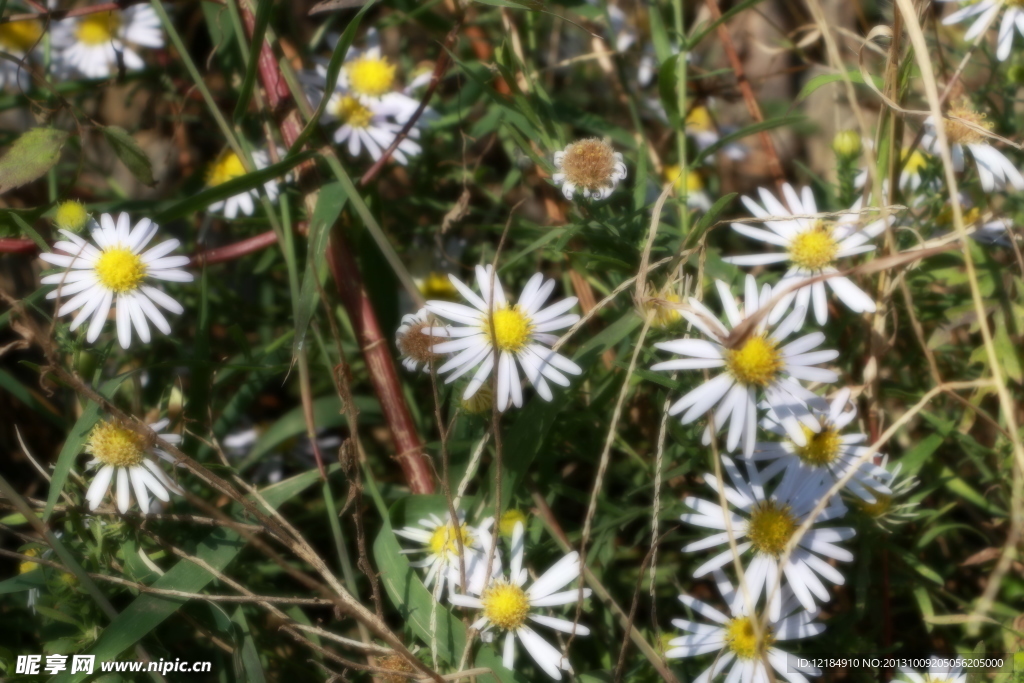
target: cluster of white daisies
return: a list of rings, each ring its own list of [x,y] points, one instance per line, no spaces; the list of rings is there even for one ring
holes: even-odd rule
[[[784,186],[783,201],[762,189],[759,202],[745,196],[744,203],[763,228],[735,222],[732,227],[743,236],[778,247],[777,251],[725,259],[741,267],[785,263],[789,267],[775,288],[746,276],[741,304],[725,282],[717,281],[724,322],[695,297],[670,307],[702,336],[654,344],[680,357],[653,365],[655,371],[711,370],[713,376],[675,402],[669,410],[687,425],[706,415],[705,445],[724,431],[723,448],[739,458],[720,457],[728,482],[707,473],[705,480],[726,502],[689,497],[684,502],[692,511],[682,521],[713,532],[685,547],[690,553],[728,545],[695,570],[695,578],[713,574],[732,617],[686,595],[682,602],[716,624],[674,621],[686,634],[671,641],[667,657],[681,657],[723,651],[701,681],[735,665],[731,680],[768,681],[767,665],[791,681],[805,681],[774,642],[817,635],[824,627],[814,621],[820,604],[830,599],[826,583],[843,584],[843,575],[829,562],[853,560],[844,544],[855,530],[832,524],[848,512],[841,494],[831,490],[842,478],[846,496],[875,517],[899,522],[892,498],[909,487],[895,479],[900,469],[886,470],[884,457],[871,458],[864,433],[849,429],[857,416],[849,388],[836,392],[828,402],[813,390],[838,381],[837,373],[823,365],[837,358],[839,352],[820,348],[826,337],[821,331],[802,332],[810,312],[819,326],[828,320],[830,292],[855,314],[875,311],[874,300],[840,271],[843,259],[873,250],[872,242],[892,219],[862,220],[859,204],[836,218],[821,217],[810,189]],[[497,365],[493,399],[499,412],[523,403],[520,369],[544,401],[553,399],[549,381],[565,387],[580,368],[553,349],[559,338],[551,333],[578,323],[573,296],[545,306],[556,283],[535,273],[513,305],[491,266],[476,267],[476,292],[452,274],[449,280],[464,303],[435,300],[403,319],[396,341],[408,370],[437,372],[453,382],[466,377],[461,393],[464,407],[482,390]],[[462,566],[470,596],[452,596],[452,603],[484,610],[482,623],[513,624],[505,629],[518,634],[520,621],[492,617],[491,587],[502,585],[500,555],[487,572],[488,523],[475,528],[464,526]],[[445,576],[453,586],[463,585],[452,569],[460,557],[451,524],[436,517],[396,533],[424,544],[431,554],[422,565],[439,598]],[[570,147],[556,161],[562,166],[583,146],[582,160],[617,176],[622,162],[603,141],[587,140]],[[745,566],[736,588],[722,572],[738,562]],[[544,669],[546,644],[531,652]],[[511,656],[511,638],[505,644],[506,663]],[[809,527],[789,546],[805,521]],[[758,440],[759,427],[770,439]],[[521,636],[529,650],[532,636]]]
[[[425,558],[409,563],[414,567],[426,569],[425,583],[433,592],[434,599],[440,601],[447,587],[448,601],[455,606],[477,611],[479,615],[472,627],[480,632],[483,642],[491,642],[504,634],[501,644],[503,665],[513,671],[517,639],[543,671],[556,680],[561,680],[561,671],[573,672],[564,654],[535,631],[532,626],[539,625],[564,633],[580,636],[590,635],[589,628],[579,623],[547,614],[544,608],[568,605],[590,596],[590,589],[565,588],[580,576],[579,554],[573,550],[531,582],[525,562],[525,514],[513,508],[503,514],[498,525],[499,536],[508,543],[509,565],[507,573],[503,572],[501,547],[492,534],[493,517],[474,526],[466,523],[464,513],[459,511],[457,523],[446,513],[442,516],[431,514],[414,525],[395,530],[395,534],[416,543],[417,547],[401,551],[406,554],[425,554]]]
[[[52,73],[61,78],[73,78],[104,79],[116,74],[122,66],[127,71],[139,71],[146,67],[140,52],[141,48],[158,49],[165,45],[160,19],[152,7],[141,3],[118,10],[85,13],[53,22],[49,33]],[[0,48],[18,61],[0,60],[0,88],[13,84],[26,91],[31,85],[26,61],[41,61],[44,44],[44,25],[39,19],[0,23]]]

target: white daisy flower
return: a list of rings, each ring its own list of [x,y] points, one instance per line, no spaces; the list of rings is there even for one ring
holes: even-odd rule
[[[193,282],[193,274],[180,269],[189,264],[189,256],[168,256],[181,243],[176,239],[170,239],[142,252],[158,231],[158,226],[147,218],[140,219],[133,230],[128,213],[121,213],[116,220],[109,214],[100,215],[100,224],[91,230],[91,237],[96,246],[68,230],[59,230],[69,241],[59,241],[54,244],[54,252],[40,253],[40,259],[67,270],[43,277],[41,283],[60,285],[46,297],[64,299],[56,314],[62,315],[78,311],[70,326],[72,332],[91,317],[86,338],[90,344],[96,341],[107,319],[111,306],[115,307],[118,339],[124,350],[130,347],[133,325],[142,343],[149,343],[151,337],[148,321],[165,334],[171,334],[170,325],[157,306],[176,314],[184,313],[184,307],[161,290],[146,283],[150,279],[178,282]]]
[[[855,467],[855,473],[845,486],[850,492],[867,503],[878,502],[876,496],[893,494],[886,484],[890,477],[889,473],[869,460],[857,464],[861,456],[868,448],[864,444],[868,437],[862,433],[842,435],[841,431],[857,417],[856,406],[849,399],[851,389],[843,388],[835,396],[826,410],[819,409],[816,404],[811,406],[822,427],[817,434],[804,426],[806,445],[798,446],[789,440],[777,414],[770,408],[762,423],[764,429],[786,439],[780,442],[757,442],[752,460],[772,462],[769,466],[761,471],[762,478],[767,481],[782,471],[784,476],[779,484],[779,491],[803,485],[808,478],[818,479],[824,478],[830,487]]]
[[[345,144],[349,154],[358,158],[364,148],[373,160],[377,161],[392,144],[412,114],[405,97],[399,93],[389,93],[375,100],[360,99],[342,91],[334,91],[322,118],[325,124],[336,121],[342,124],[332,133],[335,144]],[[392,154],[392,159],[405,166],[410,157],[420,154],[422,148],[416,140],[420,135],[419,125],[425,120],[421,118],[411,129]]]
[[[242,161],[236,153],[230,149],[225,149],[207,170],[206,179],[206,187],[211,188],[240,177],[244,176],[247,172]],[[237,195],[211,203],[207,209],[211,212],[222,213],[227,219],[234,219],[241,213],[250,217],[255,211],[255,202],[259,197],[258,189],[254,188]],[[252,154],[253,161],[257,169],[265,169],[269,164],[269,157],[266,151],[254,150]],[[264,183],[264,190],[271,201],[276,201],[279,193],[279,185],[277,180],[272,179]]]
[[[427,553],[426,559],[410,562],[411,567],[427,569],[424,584],[429,588],[433,587],[434,599],[439,600],[447,582],[450,593],[454,586],[461,586],[462,564],[464,568],[468,585],[467,591],[475,595],[481,594],[490,579],[501,574],[501,557],[496,547],[489,577],[486,571],[486,561],[492,541],[490,530],[494,520],[489,518],[476,527],[465,524],[465,513],[461,509],[458,513],[460,526],[457,532],[447,514],[442,518],[434,514],[418,521],[418,526],[409,526],[394,530],[395,535],[421,544],[419,548],[402,550],[402,554]],[[458,542],[460,535],[464,551],[464,563],[460,564]]]
[[[835,543],[854,537],[854,528],[837,528],[820,526],[825,522],[842,517],[847,511],[839,496],[834,496],[799,542],[783,566],[778,561],[794,533],[828,491],[831,482],[810,480],[784,491],[778,489],[769,496],[764,495],[765,481],[755,468],[748,467],[749,483],[731,458],[722,456],[723,467],[733,485],[722,484],[727,500],[736,510],[727,511],[740,557],[750,552],[753,556],[744,569],[744,578],[751,602],[756,604],[763,592],[770,592],[782,572],[782,587],[788,586],[798,601],[809,611],[816,610],[815,601],[828,602],[829,594],[818,575],[837,585],[845,583],[842,574],[819,556],[845,562],[853,561],[853,554]],[[683,547],[684,552],[694,552],[728,544],[729,535],[726,529],[726,513],[718,503],[689,496],[684,499],[685,505],[696,512],[681,515],[682,522],[719,532]],[[696,569],[693,575],[697,579],[733,561],[732,549],[727,548]],[[782,590],[776,590],[768,607],[770,618],[777,621],[782,615]],[[717,492],[719,483],[713,474],[705,474],[705,479],[709,487]],[[745,601],[740,591],[733,603],[734,611]]]
[[[714,571],[714,577],[719,591],[730,608],[731,618],[698,598],[683,594],[678,597],[684,605],[713,623],[705,623],[673,618],[672,623],[686,634],[669,641],[665,656],[669,658],[685,658],[714,652],[719,653],[711,666],[695,679],[692,683],[706,683],[727,671],[724,678],[731,683],[767,683],[778,675],[793,683],[808,683],[804,675],[818,676],[822,672],[815,667],[790,666],[790,655],[775,646],[775,642],[813,637],[825,631],[824,625],[814,622],[817,611],[798,611],[800,604],[787,589],[779,617],[769,619],[764,632],[758,634],[755,625],[758,615],[751,617],[740,595],[721,571]],[[765,670],[765,658],[775,671],[775,677]]]
[[[804,313],[800,308],[771,330],[763,317],[746,341],[731,348],[724,346],[730,331],[699,301],[692,297],[688,299],[689,309],[680,309],[680,314],[712,341],[685,339],[655,343],[656,348],[689,357],[655,364],[651,370],[662,371],[691,370],[724,367],[725,371],[685,395],[671,406],[669,414],[674,415],[686,411],[681,418],[682,424],[691,423],[715,407],[714,424],[719,431],[729,426],[726,447],[731,453],[742,440],[743,454],[749,457],[753,452],[756,435],[758,394],[763,392],[768,404],[780,418],[787,434],[797,445],[806,446],[805,427],[817,434],[821,426],[806,406],[819,398],[801,385],[800,381],[831,383],[838,379],[836,372],[815,366],[836,358],[839,352],[832,350],[811,351],[825,341],[825,334],[818,332],[803,336],[783,346],[782,342],[795,330]],[[754,277],[747,275],[745,282],[745,304],[743,313],[739,310],[727,285],[719,280],[716,284],[730,328],[734,328],[770,301],[772,289],[766,284],[759,295]],[[704,431],[704,444],[710,443],[710,427]]]
[[[790,266],[778,285],[777,289],[789,289],[822,274],[836,273],[835,263],[840,259],[874,250],[868,241],[884,231],[887,222],[881,218],[861,228],[861,216],[858,212],[863,201],[859,198],[849,212],[836,219],[798,218],[764,221],[768,230],[738,223],[732,223],[733,230],[754,240],[782,247],[786,251],[729,257],[722,260],[740,266],[753,266],[787,262]],[[805,312],[812,307],[819,325],[826,324],[828,313],[826,282],[842,303],[856,313],[876,311],[874,301],[847,277],[837,276],[789,292],[769,315],[769,322],[775,324],[795,301],[796,308]],[[792,210],[788,210],[766,188],[758,188],[763,206],[746,196],[741,199],[750,212],[758,218],[817,214],[817,207],[810,187],[804,186],[800,195],[787,183],[783,188],[786,199]],[[798,316],[797,328],[802,327],[805,318]]]
[[[968,677],[961,667],[954,665],[953,658],[944,658],[940,656],[932,656],[928,672],[923,674],[909,668],[899,667],[899,676],[896,681],[914,683],[967,683]]]
[[[964,35],[964,42],[971,42],[989,26],[991,20],[1005,7],[1005,11],[998,34],[996,55],[999,61],[1004,61],[1010,56],[1014,39],[1015,27],[1024,37],[1024,10],[1019,3],[1012,0],[981,0],[976,2],[971,2],[943,19],[943,25],[951,25],[973,17],[978,17]],[[943,3],[956,0],[938,0]]]
[[[904,500],[918,484],[917,478],[911,475],[901,476],[902,463],[896,462],[890,470],[887,454],[879,459],[878,466],[886,472],[885,485],[890,490],[888,494],[875,490],[875,502],[869,503],[856,497],[853,502],[858,510],[869,517],[883,530],[888,530],[916,519],[919,515],[917,502],[908,502]]]
[[[566,199],[571,202],[578,188],[585,199],[603,200],[610,196],[618,183],[627,176],[627,171],[622,154],[614,151],[609,141],[596,138],[589,138],[570,143],[565,149],[554,154],[554,164],[557,170],[552,176],[552,181],[561,188]]]
[[[27,20],[0,24],[0,50],[21,61],[32,52],[38,48],[44,29],[42,23],[37,20]],[[28,90],[31,84],[29,74],[28,65],[2,58],[0,62],[0,89],[15,87],[23,91]]]
[[[942,120],[950,146],[954,167],[957,172],[964,171],[964,152],[966,148],[974,159],[980,182],[985,193],[1004,189],[1008,184],[1018,191],[1024,191],[1024,176],[1006,156],[986,141],[986,136],[977,129],[990,130],[993,124],[986,121],[986,115],[973,109],[965,99],[959,104],[948,111],[949,117]],[[934,118],[929,116],[924,123],[924,133],[922,137],[922,145],[934,155],[939,155],[939,149]],[[989,0],[982,0],[979,5],[984,4]],[[1024,24],[1024,14],[1020,20]]]
[[[529,574],[523,565],[524,545],[524,525],[518,521],[514,528],[511,543],[512,552],[509,577],[492,580],[479,597],[451,593],[448,598],[453,605],[482,610],[482,615],[471,627],[483,631],[482,638],[488,641],[494,638],[491,628],[506,632],[503,648],[503,664],[506,669],[514,670],[516,636],[540,668],[553,679],[561,680],[560,670],[573,672],[566,657],[531,628],[529,621],[566,633],[582,636],[590,635],[589,628],[571,621],[540,614],[536,608],[573,604],[580,598],[580,589],[558,591],[580,576],[579,554],[574,551],[566,555],[524,590]],[[582,589],[583,598],[590,597],[591,589]]]
[[[72,71],[91,79],[106,78],[117,72],[120,59],[127,71],[139,71],[146,66],[136,49],[140,47],[157,49],[165,45],[159,17],[150,5],[142,4],[127,7],[123,10],[92,13],[59,21],[53,25],[52,37],[58,71]]]
[[[415,313],[404,315],[401,321],[401,325],[396,332],[396,344],[401,356],[401,360],[404,367],[412,373],[421,370],[428,372],[431,361],[437,362],[443,357],[432,350],[433,346],[442,340],[424,331],[431,328],[433,319],[429,311],[424,307]]]
[[[569,327],[579,320],[579,315],[566,313],[577,303],[577,297],[569,297],[542,309],[556,284],[554,280],[546,280],[540,272],[530,278],[515,305],[509,304],[497,275],[493,274],[492,266],[479,266],[475,267],[477,284],[483,296],[479,296],[452,274],[449,279],[472,307],[457,303],[437,300],[427,301],[426,309],[434,315],[461,325],[425,329],[422,333],[452,339],[432,347],[433,353],[455,353],[453,357],[438,369],[438,373],[452,372],[445,381],[449,384],[476,367],[476,371],[463,394],[462,399],[470,399],[489,377],[495,363],[494,350],[498,351],[497,397],[499,410],[503,411],[511,404],[522,408],[522,392],[517,362],[544,401],[551,401],[553,396],[546,380],[567,387],[570,383],[563,373],[578,375],[583,372],[575,363],[546,347],[555,343],[558,337],[549,332]]]
[[[87,466],[98,469],[86,493],[86,498],[90,510],[95,510],[106,495],[116,474],[116,500],[118,509],[122,514],[126,513],[131,505],[131,492],[132,488],[142,512],[150,509],[150,492],[165,503],[170,500],[169,491],[181,494],[181,490],[150,456],[155,456],[174,465],[175,459],[156,444],[111,421],[102,420],[90,433],[84,450],[95,458]],[[181,442],[181,436],[173,433],[159,433],[170,423],[166,418],[148,426],[163,440],[170,444],[175,445]]]

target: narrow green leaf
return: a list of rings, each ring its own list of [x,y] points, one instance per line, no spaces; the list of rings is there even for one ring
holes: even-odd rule
[[[801,115],[780,117],[752,124],[730,134],[724,136],[714,143],[701,151],[690,166],[697,167],[706,159],[711,157],[726,146],[756,133],[790,125],[803,121],[805,117]]]
[[[46,505],[42,517],[44,521],[49,519],[76,458],[81,452],[89,432],[99,419],[100,408],[98,404],[89,402],[82,414],[70,431],[58,457],[52,478]],[[129,377],[131,373],[126,373],[105,382],[98,391],[104,396],[110,398],[123,381]]]
[[[42,571],[37,570],[33,570],[0,582],[0,595],[27,591],[36,588],[40,588],[45,585],[45,577]]]
[[[277,163],[202,191],[193,196],[180,201],[167,208],[154,217],[154,222],[161,224],[201,211],[214,202],[231,197],[258,187],[269,181],[284,175],[293,168],[315,156],[313,152],[305,152],[287,158]]]
[[[67,132],[52,128],[34,128],[21,135],[13,144],[6,154],[0,160],[0,194],[4,193],[38,179],[58,162],[62,148],[69,136]]]
[[[151,161],[128,131],[118,126],[106,126],[102,128],[104,136],[118,157],[138,180],[144,184],[151,187],[155,185]]]
[[[308,234],[306,267],[302,279],[301,287],[295,312],[295,335],[293,341],[293,359],[304,346],[309,324],[319,299],[317,284],[325,268],[327,243],[331,228],[337,220],[347,200],[347,196],[341,189],[340,183],[333,181],[324,185],[319,192]]]
[[[831,73],[833,74],[823,74],[810,79],[801,90],[795,101],[797,104],[801,102],[822,86],[844,80],[843,74]],[[846,74],[853,83],[864,84],[864,80],[862,75],[859,70],[850,70]],[[881,88],[883,84],[882,79],[872,76],[872,78],[877,86]]]
[[[180,608],[184,601],[145,593],[137,598],[103,630],[98,640],[88,653],[96,656],[98,661],[110,661],[135,644]],[[246,544],[240,534],[225,528],[217,528],[199,543],[194,554],[218,571],[224,570]],[[182,559],[154,583],[153,587],[195,593],[203,590],[215,577],[197,564]],[[318,470],[311,470],[261,490],[261,494],[268,504],[276,508],[318,481],[320,477]],[[54,683],[78,683],[88,676],[84,673],[73,675],[65,672],[54,679]],[[329,474],[338,472],[340,466],[336,464],[328,468]]]
[[[235,121],[239,120],[247,110],[254,89],[259,63],[259,57],[264,41],[273,3],[273,0],[253,0],[257,3],[246,71],[233,115]]]
[[[697,223],[686,237],[686,247],[690,248],[694,246],[702,236],[714,223],[723,210],[729,206],[734,199],[738,196],[737,193],[730,193],[718,199],[704,215],[699,219]]]

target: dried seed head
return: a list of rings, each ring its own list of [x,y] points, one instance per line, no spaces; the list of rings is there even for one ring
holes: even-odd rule
[[[992,130],[993,123],[986,121],[987,115],[974,110],[964,99],[959,105],[950,109],[948,113],[951,118],[944,120],[946,133],[952,143],[975,144],[984,141],[985,135],[977,129]]]
[[[414,669],[404,658],[398,655],[388,655],[378,659],[378,666],[383,669],[401,674],[402,673],[413,673]],[[384,683],[406,683],[412,679],[401,675],[385,675],[381,676]]]
[[[565,175],[566,180],[576,186],[589,190],[595,190],[614,185],[613,177],[617,161],[614,150],[608,141],[595,138],[589,138],[572,143],[566,147],[561,164],[561,170]]]
[[[431,327],[430,322],[418,322],[410,325],[406,331],[397,335],[397,345],[403,356],[410,358],[419,363],[428,364],[441,358],[441,355],[432,351],[433,346],[444,341],[444,339],[423,332]]]

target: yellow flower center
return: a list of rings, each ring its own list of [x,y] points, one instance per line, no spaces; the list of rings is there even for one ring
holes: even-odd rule
[[[803,446],[795,446],[795,452],[802,461],[810,465],[819,466],[827,465],[833,462],[839,453],[841,443],[839,433],[833,428],[824,427],[820,432],[816,433],[807,427],[802,425],[802,429],[807,443]]]
[[[992,130],[993,123],[986,121],[987,115],[973,110],[967,103],[963,102],[959,106],[951,108],[948,113],[951,118],[944,119],[946,133],[952,143],[975,144],[983,141],[986,136],[976,128],[980,127],[985,130]]]
[[[789,253],[791,261],[803,268],[810,270],[820,270],[832,262],[838,251],[838,244],[832,237],[830,227],[819,221],[810,229],[794,237],[789,247]]]
[[[508,630],[516,629],[525,623],[530,607],[529,600],[525,592],[519,587],[506,581],[501,580],[485,590],[481,597],[484,614],[490,622],[503,629]]]
[[[19,574],[23,574],[38,569],[40,565],[38,563],[29,561],[19,563]],[[39,550],[35,548],[29,548],[22,554],[31,557],[38,557],[40,554]]]
[[[493,338],[491,338],[491,328],[489,323],[485,322],[483,326],[484,333],[493,344],[501,351],[517,352],[524,348],[530,339],[533,326],[528,317],[520,311],[518,305],[499,309],[493,312]]]
[[[121,26],[121,19],[118,13],[108,11],[90,14],[79,19],[75,30],[78,41],[87,46],[96,46],[105,44],[111,41]]]
[[[709,111],[705,106],[696,106],[688,114],[685,121],[686,128],[697,132],[706,132],[714,130],[714,123]]]
[[[756,504],[752,510],[747,530],[747,535],[756,551],[761,554],[775,557],[779,557],[797,527],[797,522],[788,505],[777,503],[773,499]]]
[[[36,20],[26,20],[28,21],[11,22],[0,24],[0,43],[7,51],[23,54],[27,52],[38,43],[43,31],[42,24]]]
[[[373,113],[356,99],[350,96],[342,96],[336,102],[333,113],[339,120],[355,128],[364,128],[368,127],[373,117]]]
[[[85,450],[105,465],[112,465],[116,467],[133,467],[141,464],[146,447],[145,440],[134,432],[108,421],[101,421],[90,433]]]
[[[206,182],[209,187],[214,187],[246,174],[246,170],[242,161],[236,153],[230,150],[224,151],[207,171]]]
[[[726,643],[729,650],[735,654],[738,659],[745,660],[760,659],[761,655],[774,643],[774,638],[770,628],[766,626],[761,638],[757,637],[752,620],[748,617],[739,617],[729,620],[726,626]]]
[[[379,97],[391,90],[395,79],[396,66],[387,62],[386,58],[371,58],[363,57],[355,60],[346,67],[348,72],[350,88],[358,94],[373,97]]]
[[[929,159],[927,155],[919,150],[916,150],[908,156],[904,153],[905,163],[904,168],[905,172],[916,175],[918,174],[927,166]]]
[[[525,525],[527,521],[527,515],[518,509],[508,509],[502,516],[499,523],[499,530],[501,535],[507,537],[511,537],[517,523],[521,523]]]
[[[891,495],[883,494],[872,490],[872,493],[876,499],[874,503],[868,503],[858,498],[856,503],[861,511],[870,517],[877,518],[884,516],[892,507],[892,499]]]
[[[612,177],[616,164],[615,152],[609,143],[597,138],[590,138],[575,142],[567,146],[562,159],[561,170],[565,175],[567,181],[579,187],[593,190],[611,185]]]
[[[741,348],[726,351],[726,366],[736,379],[743,384],[765,387],[773,381],[782,367],[782,361],[776,343],[764,335],[753,337],[746,341]]]
[[[89,219],[89,215],[82,203],[73,200],[63,202],[59,205],[54,217],[54,222],[59,228],[74,232],[78,232],[85,226]]]
[[[442,557],[446,556],[450,553],[459,556],[459,539],[452,524],[449,523],[443,526],[439,526],[433,533],[429,543],[433,555]],[[473,544],[473,539],[469,532],[467,525],[464,524],[459,527],[458,535],[461,535],[461,539],[463,547],[471,547]]]
[[[95,265],[95,271],[102,285],[116,293],[123,293],[135,290],[146,275],[146,266],[142,261],[140,257],[127,248],[121,247],[115,247],[104,250]]]
[[[437,271],[431,271],[423,281],[419,288],[425,299],[458,300],[458,291],[445,273]]]

